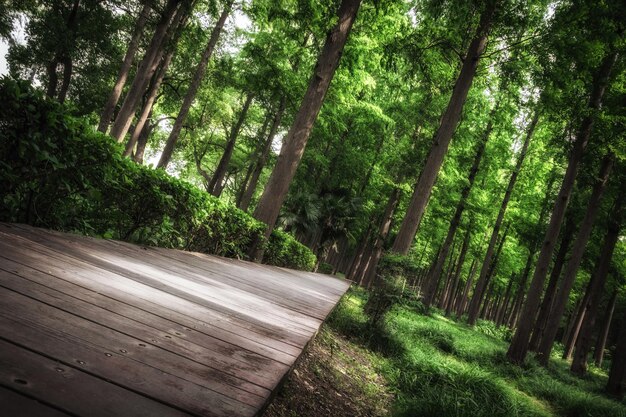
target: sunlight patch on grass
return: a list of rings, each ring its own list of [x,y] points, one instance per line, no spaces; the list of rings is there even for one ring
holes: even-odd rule
[[[606,380],[606,373],[594,367],[586,378],[579,378],[569,373],[567,361],[555,359],[548,369],[541,367],[532,356],[522,368],[511,364],[505,358],[510,331],[495,327],[493,323],[480,321],[474,329],[438,314],[422,315],[405,306],[396,306],[387,313],[384,323],[376,329],[367,328],[367,317],[362,309],[366,300],[364,291],[353,291],[340,305],[330,321],[330,325],[367,349],[376,350],[381,359],[377,363],[378,370],[398,394],[393,415],[402,416],[506,417],[525,416],[548,417],[552,416],[575,417],[626,417],[626,406],[601,394]]]

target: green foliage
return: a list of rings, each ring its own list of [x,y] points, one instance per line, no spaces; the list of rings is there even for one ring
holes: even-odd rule
[[[106,136],[95,132],[86,123],[67,114],[62,106],[44,98],[25,83],[3,78],[0,82],[0,100],[5,104],[0,110],[0,220],[25,223],[52,228],[159,246],[182,248],[229,257],[245,258],[250,244],[256,239],[263,239],[264,226],[249,215],[201,191],[189,183],[174,178],[162,171],[146,168],[121,157],[121,149]],[[266,262],[276,265],[312,271],[316,261],[314,254],[288,234],[276,231],[268,242]]]
[[[296,240],[289,234],[277,229],[275,229],[272,233],[267,244],[267,248],[264,257],[264,262],[274,265],[284,266],[290,268],[305,270],[313,270],[316,263],[316,257],[308,248]]]
[[[387,278],[396,277],[394,278],[413,279],[420,271],[420,267],[416,263],[414,259],[408,256],[391,253],[382,257],[378,266],[377,273],[381,276]]]
[[[415,263],[410,257],[396,254],[386,254],[380,261],[376,273],[376,282],[373,290],[364,308],[366,313],[370,318],[370,323],[375,326],[380,326],[382,318],[395,304],[402,303],[410,306],[414,309],[421,312],[425,311],[423,304],[417,300],[416,294],[406,289],[406,281],[414,278],[419,270],[418,266]]]

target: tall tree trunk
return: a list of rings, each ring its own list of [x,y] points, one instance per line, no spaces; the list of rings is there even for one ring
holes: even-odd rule
[[[468,175],[468,181],[464,188],[462,189],[460,199],[457,205],[441,250],[430,273],[427,277],[426,285],[423,298],[424,305],[429,308],[433,300],[435,287],[441,274],[444,262],[447,256],[451,245],[465,209],[468,197],[478,172],[488,139],[491,133],[493,124],[493,114],[491,114],[488,126],[482,137],[477,147],[473,162]]]
[[[510,224],[507,225],[497,247],[495,255],[490,261],[490,263],[481,282],[481,278],[480,274],[477,282],[473,293],[468,311],[468,324],[472,326],[475,324],[479,314],[481,304],[483,301],[485,289],[489,283],[492,276],[495,271],[499,257],[507,237]],[[481,269],[481,274],[484,268],[484,260]]]
[[[59,64],[63,63],[64,70],[62,86],[57,100],[63,104],[70,84],[72,72],[72,62],[68,48],[68,42],[58,42],[54,57],[47,66],[48,80],[48,85],[46,91],[46,95],[51,98],[55,97],[57,93],[58,81],[57,71]],[[65,23],[67,33],[66,36],[74,37],[77,23],[77,18],[81,0],[74,0],[67,20]],[[74,39],[70,40],[73,44]]]
[[[607,156],[603,160],[598,180],[594,186],[585,215],[573,245],[570,258],[565,268],[563,278],[545,327],[537,353],[537,358],[541,364],[547,365],[555,338],[573,286],[587,243],[591,234],[596,216],[600,206],[601,199],[613,165],[613,156]]]
[[[368,265],[364,272],[366,281],[372,282],[376,275],[376,268],[384,250],[384,244],[390,231],[394,213],[397,206],[400,200],[401,193],[401,189],[396,187],[393,190],[388,200],[382,219],[379,230],[374,243],[374,249]]]
[[[239,209],[241,202],[243,195],[244,195],[253,172],[261,153],[265,147],[267,142],[266,138],[267,130],[274,115],[270,109],[266,112],[262,126],[257,132],[255,139],[256,145],[254,150],[250,156],[250,160],[247,167],[245,175],[238,190],[236,198],[236,205]]]
[[[575,228],[574,220],[573,216],[568,216],[565,225],[563,234],[558,252],[553,265],[549,281],[545,291],[543,299],[529,345],[529,350],[535,352],[538,348],[553,302],[560,276],[570,244],[574,234]]]
[[[286,197],[291,182],[301,159],[315,121],[323,103],[325,96],[341,57],[346,42],[360,6],[361,0],[342,0],[338,13],[338,21],[327,36],[324,46],[320,54],[307,90],[293,123],[287,134],[276,164],[261,197],[254,213],[254,217],[267,225],[265,236],[269,237],[275,225],[281,207]],[[263,258],[263,246],[261,241],[253,242],[250,252],[250,258],[259,261]]]
[[[622,401],[626,393],[626,326],[622,326],[620,330],[618,342],[612,358],[608,381],[606,388],[607,393]],[[622,316],[622,323],[626,323],[626,309]]]
[[[260,176],[269,156],[272,144],[281,122],[285,110],[286,102],[285,97],[282,97],[279,106],[278,111],[275,113],[270,130],[261,152],[256,162],[254,170],[239,204],[239,208],[247,212],[247,210],[257,187]]]
[[[617,55],[613,53],[605,58],[596,75],[588,104],[589,114],[582,121],[569,160],[568,166],[558,195],[552,213],[549,225],[544,239],[528,293],[527,299],[523,309],[522,316],[527,318],[534,317],[540,304],[542,292],[547,272],[558,237],[561,226],[578,171],[579,166],[588,143],[596,112],[600,107],[605,90],[609,82],[609,76]],[[524,362],[528,349],[528,343],[535,320],[522,320],[518,326],[507,352],[508,360],[519,365]]]
[[[604,318],[602,328],[598,336],[594,351],[594,359],[596,367],[601,367],[603,361],[605,348],[615,307],[618,294],[618,289],[616,288],[613,292],[608,304]]]
[[[66,99],[73,72],[73,64],[72,60],[70,56],[65,56],[62,61],[63,67],[63,77],[61,87],[58,96],[58,101],[63,104]]]
[[[57,69],[59,62],[58,58],[56,56],[52,61],[47,64],[46,69],[48,76],[48,83],[46,91],[46,96],[50,98],[54,98],[58,85],[58,78]]]
[[[135,162],[139,164],[143,164],[145,149],[150,136],[156,124],[148,123],[142,130],[138,139],[135,152],[132,154],[132,158]],[[147,117],[150,118],[150,115]]]
[[[225,184],[224,184],[229,164],[233,154],[237,138],[245,120],[247,113],[254,98],[254,93],[248,93],[248,94],[238,118],[235,124],[231,129],[224,152],[221,157],[217,167],[209,184],[209,192],[214,196],[218,197],[220,196]]]
[[[208,64],[220,36],[226,20],[231,11],[233,2],[232,0],[226,2],[223,10],[212,31],[208,42],[204,50],[200,60],[196,68],[188,89],[185,95],[180,109],[167,140],[156,168],[166,168],[170,160],[179,137],[192,105],[195,100],[198,90],[205,75]]]
[[[516,294],[514,298],[514,302],[509,319],[507,321],[510,328],[515,328],[517,324],[517,319],[523,303],[524,297],[526,290],[526,284],[528,280],[532,266],[535,254],[535,249],[533,246],[529,251],[525,266],[522,273]]]
[[[505,292],[503,296],[501,305],[499,305],[495,316],[495,323],[498,327],[502,325],[510,300],[510,296],[513,283],[515,280],[515,274],[513,274],[509,280]]]
[[[134,30],[116,80],[112,90],[102,111],[98,127],[98,131],[105,133],[113,116],[115,108],[118,102],[132,65],[134,58],[139,46],[139,42],[142,36],[147,19],[151,10],[150,6],[150,2],[146,1],[136,21]]]
[[[491,236],[483,262],[478,280],[476,284],[475,295],[482,293],[487,282],[487,276],[491,263],[501,225],[503,221],[512,193],[527,152],[530,141],[532,137],[539,118],[539,110],[537,109],[528,127],[522,147],[517,159],[516,165],[511,174],[495,223],[493,227]],[[475,324],[478,314],[480,298],[473,297],[470,306],[468,317],[468,323],[471,327]]]
[[[360,243],[357,248],[354,256],[346,274],[346,279],[350,280],[355,281],[355,273],[358,269],[360,264],[362,261],[369,243],[370,238],[374,227],[373,224],[373,220],[368,224],[368,228],[362,237]]]
[[[578,333],[585,314],[588,297],[588,284],[586,291],[583,297],[578,301],[569,318],[567,325],[563,334],[562,342],[564,347],[564,351],[562,357],[565,361],[571,359],[571,357],[575,343],[578,337]]]
[[[439,294],[437,298],[438,302],[438,307],[442,309],[443,301],[444,301],[449,284],[452,272],[454,268],[455,264],[455,251],[458,241],[454,241],[451,249],[447,267],[446,268],[444,273],[440,274],[435,291],[436,295],[438,290]],[[443,281],[443,285],[439,284]],[[439,287],[442,289],[439,291]]]
[[[163,46],[165,42],[168,32],[168,28],[171,21],[175,26],[181,17],[183,7],[179,8],[180,0],[168,0],[155,29],[152,39],[138,68],[135,76],[111,129],[110,134],[118,143],[122,142],[130,126],[137,106],[148,84],[159,64]]]
[[[126,145],[123,156],[130,156],[136,146],[139,142],[140,137],[145,136],[146,124],[151,116],[154,105],[158,97],[158,93],[175,53],[178,41],[186,24],[188,16],[187,14],[178,21],[174,21],[169,29],[174,33],[171,39],[169,47],[166,53],[159,55],[160,64],[158,69],[153,76],[148,87],[143,105],[133,131],[129,140]]]
[[[609,218],[608,226],[600,256],[590,283],[590,294],[585,317],[581,327],[571,367],[571,371],[575,374],[581,376],[585,374],[587,369],[587,358],[592,346],[592,335],[604,288],[608,275],[614,250],[619,237],[621,225],[621,197],[618,206],[611,211],[614,214]]]
[[[475,34],[468,48],[461,70],[457,79],[450,99],[434,138],[430,151],[423,169],[415,188],[405,215],[391,250],[396,253],[407,254],[411,246],[425,210],[441,166],[451,140],[460,118],[465,101],[477,69],[480,57],[486,46],[488,34],[495,9],[495,1],[488,1]]]
[[[472,229],[473,221],[470,221],[469,225],[464,238],[458,260],[456,270],[454,276],[453,283],[450,296],[445,307],[445,315],[450,316],[455,302],[456,296],[458,290],[461,272],[465,259],[467,251],[469,247],[469,243]]]
[[[462,295],[460,298],[456,307],[456,313],[458,317],[461,317],[465,311],[468,299],[469,293],[471,289],[473,281],[474,276],[476,272],[476,264],[477,266],[476,258],[474,258],[470,267],[470,269],[465,285]]]

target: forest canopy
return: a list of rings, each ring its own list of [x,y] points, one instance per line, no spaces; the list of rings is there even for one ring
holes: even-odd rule
[[[626,393],[626,240],[624,232],[626,169],[626,4],[621,0],[99,0],[9,0],[0,4],[0,38],[8,44],[8,74],[1,82],[0,138],[1,220],[21,222],[103,236],[195,250],[344,276],[372,292],[371,323],[378,322],[407,291],[426,312],[437,311],[473,326],[483,319],[510,330],[506,360],[522,366],[530,355],[545,367],[558,349],[577,377],[587,374],[590,364],[607,372],[606,392],[621,400]]]

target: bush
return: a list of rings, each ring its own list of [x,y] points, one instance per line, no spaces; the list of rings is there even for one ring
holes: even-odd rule
[[[0,79],[0,158],[0,221],[14,222],[158,246],[181,248],[230,257],[245,258],[251,242],[264,239],[264,225],[246,213],[211,196],[188,183],[171,177],[161,170],[155,170],[139,165],[121,156],[121,147],[105,135],[96,132],[84,121],[69,115],[64,107],[43,97],[26,83],[5,78]],[[314,253],[286,233],[275,231],[267,244],[265,261],[270,264],[312,271],[316,261]]]
[[[267,244],[264,260],[268,264],[310,271],[314,269],[316,262],[316,257],[311,250],[296,240],[291,235],[279,230],[274,230],[271,235]]]

